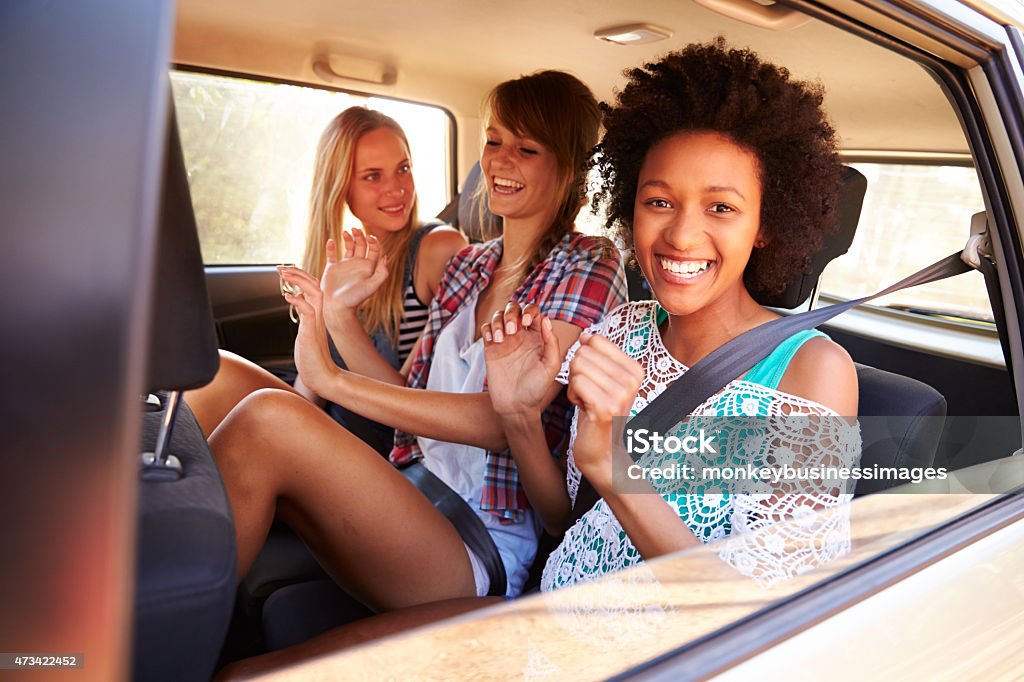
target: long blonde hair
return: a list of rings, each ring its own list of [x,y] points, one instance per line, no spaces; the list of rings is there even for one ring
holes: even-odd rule
[[[591,90],[572,74],[555,70],[544,70],[501,83],[490,92],[484,103],[484,121],[495,119],[515,134],[532,138],[552,152],[556,159],[562,197],[550,229],[539,239],[527,264],[531,267],[544,260],[558,241],[573,229],[576,216],[586,201],[586,177],[592,152],[598,141],[600,126],[600,108]]]
[[[348,193],[354,172],[356,146],[363,135],[383,127],[395,132],[408,151],[409,145],[405,133],[395,120],[381,113],[362,107],[352,107],[343,111],[330,122],[321,136],[317,148],[310,202],[309,220],[302,268],[319,279],[327,265],[326,243],[329,238],[334,238],[340,253]],[[397,343],[399,325],[403,318],[403,271],[417,223],[417,201],[414,195],[407,225],[401,230],[382,239],[382,254],[386,256],[390,272],[388,278],[378,291],[360,306],[359,313],[363,326],[369,335],[382,330],[392,341]]]

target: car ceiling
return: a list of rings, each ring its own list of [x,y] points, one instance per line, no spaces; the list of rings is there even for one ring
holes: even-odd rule
[[[883,48],[815,20],[788,31],[772,31],[740,23],[685,0],[649,0],[627,3],[610,0],[517,0],[513,2],[450,0],[393,1],[279,0],[179,0],[173,60],[180,64],[324,85],[312,68],[315,53],[325,50],[375,60],[395,68],[398,76],[393,86],[337,81],[332,86],[438,104],[450,109],[459,121],[476,120],[481,98],[491,86],[504,79],[542,68],[561,68],[578,74],[601,98],[608,98],[623,81],[622,70],[673,48],[722,35],[733,45],[752,47],[764,57],[786,66],[799,78],[823,81],[827,89],[826,104],[846,149],[966,153],[967,146],[956,115],[933,78],[920,66]],[[672,29],[671,39],[647,45],[619,46],[594,39],[593,32],[601,27],[644,22]]]

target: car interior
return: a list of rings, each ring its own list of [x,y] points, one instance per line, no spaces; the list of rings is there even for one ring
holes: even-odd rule
[[[827,330],[843,342],[857,360],[860,385],[860,415],[888,418],[864,421],[864,462],[905,467],[933,465],[940,435],[932,419],[945,416],[956,375],[949,369],[964,362],[902,348],[887,339],[864,338],[848,330]],[[332,627],[373,613],[330,581],[300,540],[280,522],[238,592],[222,662],[299,643]],[[845,143],[869,149],[891,147],[897,134],[908,158],[920,149],[952,155],[963,154],[964,144],[950,134],[949,105],[936,106],[927,124],[899,131],[878,130],[864,115],[872,107],[865,100],[883,101],[895,121],[912,115],[898,110],[901,104],[922,107],[914,98],[942,99],[942,93],[922,70],[904,79],[915,90],[894,102],[885,86],[860,89],[856,74],[845,68],[828,69],[830,58],[839,60],[840,49],[834,47],[830,54],[818,54],[820,73],[828,73],[829,100]],[[277,283],[273,272],[232,273],[231,268],[207,267],[219,339],[240,341],[232,350],[260,357],[271,367],[286,367],[291,340],[280,299],[275,299]],[[864,175],[848,166],[841,203],[841,229],[816,257],[811,269],[778,297],[760,302],[782,309],[796,309],[817,294],[820,276],[828,262],[846,253],[855,239],[863,200],[870,187]],[[251,74],[255,66],[241,66],[246,54],[219,54],[215,41],[198,39],[203,22],[208,33],[230,9],[202,7],[185,2],[180,6],[176,58],[182,68]],[[407,47],[395,61],[411,98],[418,84],[416,69],[457,72],[458,82],[474,81],[473,60],[456,61],[453,52],[484,48],[473,41],[509,39],[480,27],[474,39],[454,41],[442,55],[423,44],[423,35],[393,35],[390,41]],[[458,187],[460,191],[441,214],[476,241],[494,236],[500,228],[479,206],[480,165],[472,163]],[[644,9],[672,26],[685,26],[694,39],[726,31],[731,41],[742,42],[755,30],[685,3],[653,3]],[[559,50],[557,59],[528,48],[529,60],[492,71],[491,84],[504,74],[552,65],[592,76],[588,82],[603,84],[629,63],[603,64],[603,74],[591,60]],[[850,47],[879,64],[869,72],[906,71],[913,66],[872,46],[844,37]],[[375,23],[375,15],[363,9],[346,15],[346,35],[376,35],[384,45],[386,30]],[[524,45],[555,44],[554,35],[545,40],[543,33],[568,34],[565,23],[531,17],[530,29],[523,32]],[[991,371],[989,390],[979,388],[979,393],[1005,396],[992,410],[1000,415],[1015,410],[1006,372]],[[780,54],[784,64],[792,52],[783,46],[790,32],[774,34],[757,28],[757,49]],[[299,67],[288,73],[260,64],[260,77],[290,81],[310,79]],[[459,160],[470,164],[477,145],[459,127]],[[833,28],[811,24],[805,29],[816,46],[825,41],[815,31],[837,39]],[[632,269],[631,296],[649,298],[638,271]],[[857,494],[870,494],[895,483],[872,481],[861,484]],[[622,59],[624,50],[600,53],[600,60]],[[408,30],[415,20],[409,17],[387,31]],[[952,409],[974,415],[978,406],[957,405],[954,399]],[[586,26],[601,24],[601,17],[587,12]],[[720,25],[716,30],[698,30],[701,20]],[[281,55],[294,47],[279,35]],[[525,8],[524,15],[545,13],[535,4]],[[137,669],[139,677],[152,678],[154,668]],[[841,100],[857,88],[857,104]],[[977,366],[970,367],[972,385],[978,385]],[[595,40],[588,53],[607,47]],[[320,76],[315,55],[310,67]],[[498,60],[486,49],[484,60]],[[462,110],[475,113],[473,105]]]
[[[200,185],[216,176],[195,150],[194,139],[248,124],[256,99],[219,100],[216,89],[260,85],[354,95],[370,102],[422,103],[441,110],[446,132],[441,165],[428,170],[442,189],[435,214],[477,242],[500,235],[500,221],[480,206],[480,101],[493,84],[541,68],[568,69],[608,102],[623,82],[623,70],[683,45],[723,36],[731,45],[745,46],[826,88],[826,106],[841,139],[845,173],[840,205],[840,228],[786,292],[761,304],[794,312],[871,294],[959,248],[971,237],[971,216],[986,211],[990,231],[1011,229],[999,188],[1013,182],[995,167],[977,116],[959,94],[971,65],[938,44],[929,53],[858,25],[855,20],[802,1],[768,6],[743,0],[651,0],[628,4],[577,0],[467,3],[450,0],[362,3],[319,0],[180,0],[169,17],[170,86],[166,64],[147,65],[169,107],[159,159],[158,225],[152,252],[152,294],[132,309],[145,311],[147,348],[137,362],[144,379],[138,472],[134,562],[130,603],[131,677],[138,680],[206,680],[230,662],[298,643],[373,612],[331,581],[299,538],[279,521],[249,574],[237,587],[232,517],[212,456],[180,392],[206,383],[216,371],[217,347],[233,351],[286,378],[295,378],[291,356],[296,332],[273,265],[295,259],[294,251],[244,262],[212,252],[215,237],[231,220],[242,231],[228,240],[244,251],[271,188],[266,185],[238,190]],[[856,361],[862,416],[864,466],[962,468],[1009,455],[1020,449],[1020,428],[991,433],[979,425],[984,418],[1007,417],[1019,426],[1019,400],[1010,357],[1021,358],[1013,314],[1018,244],[1001,235],[1007,266],[988,280],[976,271],[924,288],[930,298],[892,297],[836,318],[822,329]],[[207,209],[204,197],[248,192],[247,209]],[[642,274],[630,265],[630,299],[650,298]],[[864,481],[855,490],[859,498],[881,493],[899,481]],[[233,147],[229,150],[259,168],[263,156]],[[290,198],[301,215],[306,197]],[[620,38],[639,32],[639,42]]]
[[[349,84],[332,70],[345,68],[347,56],[378,60],[396,80],[392,87],[366,88],[447,106],[458,122],[455,171],[467,167],[455,197],[441,214],[475,240],[492,237],[501,228],[480,209],[479,168],[475,161],[479,100],[486,88],[502,78],[542,67],[566,68],[584,77],[606,99],[616,87],[615,75],[635,61],[685,42],[723,34],[732,42],[751,45],[797,72],[826,81],[829,107],[851,160],[872,159],[872,152],[887,152],[892,160],[919,162],[921,151],[937,155],[940,162],[963,164],[968,149],[955,114],[940,88],[924,69],[897,55],[813,20],[789,31],[771,31],[734,21],[690,3],[655,2],[643,5],[643,14],[679,31],[669,44],[646,47],[608,45],[590,36],[594,28],[621,19],[621,11],[609,5],[552,8],[542,3],[519,3],[513,12],[496,6],[462,17],[460,37],[438,44],[424,28],[457,9],[438,2],[403,14],[403,18],[381,24],[379,7],[346,7],[337,42],[304,46],[302,33],[315,21],[329,19],[334,11],[326,6],[266,7],[242,20],[232,2],[209,5],[185,1],[179,7],[174,59],[180,68],[332,87]],[[873,338],[844,327],[826,330],[857,359],[861,415],[888,418],[864,421],[864,461],[908,467],[934,464],[941,434],[933,419],[946,415],[1014,414],[1015,401],[1006,371],[905,347],[898,338]],[[372,612],[331,582],[296,536],[280,523],[238,592],[231,625],[220,662],[291,645]],[[287,367],[291,339],[273,272],[232,273],[231,268],[207,267],[211,296],[220,341],[239,340],[230,349],[262,359],[271,367]],[[812,270],[776,299],[761,302],[782,309],[795,309],[818,295],[819,276],[829,262],[847,252],[855,240],[864,195],[872,189],[864,175],[848,167],[842,202],[841,230],[816,257]],[[241,35],[263,30],[258,56],[243,48]],[[874,481],[862,483],[857,494],[874,493],[894,483]],[[634,297],[649,297],[635,268],[631,290]],[[971,398],[956,387],[966,371],[970,373]],[[147,664],[137,675],[149,679],[154,674]],[[807,60],[807,45],[813,45],[813,65]],[[435,84],[439,78],[447,84],[442,95]],[[866,63],[863,69],[850,69],[851,63]],[[991,404],[979,409],[980,395]],[[888,79],[872,79],[878,73],[890,74]],[[955,459],[956,451],[938,455]]]

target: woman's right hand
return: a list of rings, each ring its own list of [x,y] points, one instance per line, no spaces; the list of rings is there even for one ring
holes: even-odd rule
[[[501,416],[521,416],[538,417],[546,405],[548,394],[562,362],[558,341],[552,329],[550,320],[540,312],[536,304],[528,304],[524,309],[517,301],[510,301],[503,311],[495,311],[490,321],[481,325],[487,374],[488,390],[495,412]]]
[[[602,336],[585,333],[580,336],[580,344],[571,362],[569,371],[568,398],[578,408],[577,431],[573,446],[573,458],[576,465],[587,479],[602,493],[611,487],[612,447],[612,419],[628,416],[645,375],[642,366],[612,342]]]
[[[295,344],[294,357],[297,370],[304,386],[320,397],[326,397],[324,391],[329,389],[335,378],[341,371],[331,356],[327,341],[327,331],[323,313],[323,296],[319,285],[313,277],[299,268],[288,266],[278,266],[280,277],[290,286],[291,291],[283,291],[284,299],[294,307],[299,316],[299,327]]]
[[[348,321],[362,303],[377,291],[388,277],[387,259],[381,255],[381,247],[378,239],[372,235],[367,236],[362,230],[357,229],[343,233],[343,253],[339,261],[337,253],[337,243],[331,238],[326,244],[327,262],[319,285],[323,292],[325,318],[329,327],[334,327],[334,322]]]

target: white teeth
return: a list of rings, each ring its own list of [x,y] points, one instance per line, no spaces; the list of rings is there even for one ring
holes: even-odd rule
[[[502,178],[495,176],[493,181],[496,186],[505,187],[513,189],[520,189],[524,187],[524,184],[513,180]]]
[[[694,277],[706,271],[710,265],[710,261],[677,261],[664,258],[659,258],[660,264],[666,271],[686,277]]]
[[[386,213],[397,214],[401,214],[404,210],[404,205],[393,207],[381,207],[380,210]]]

